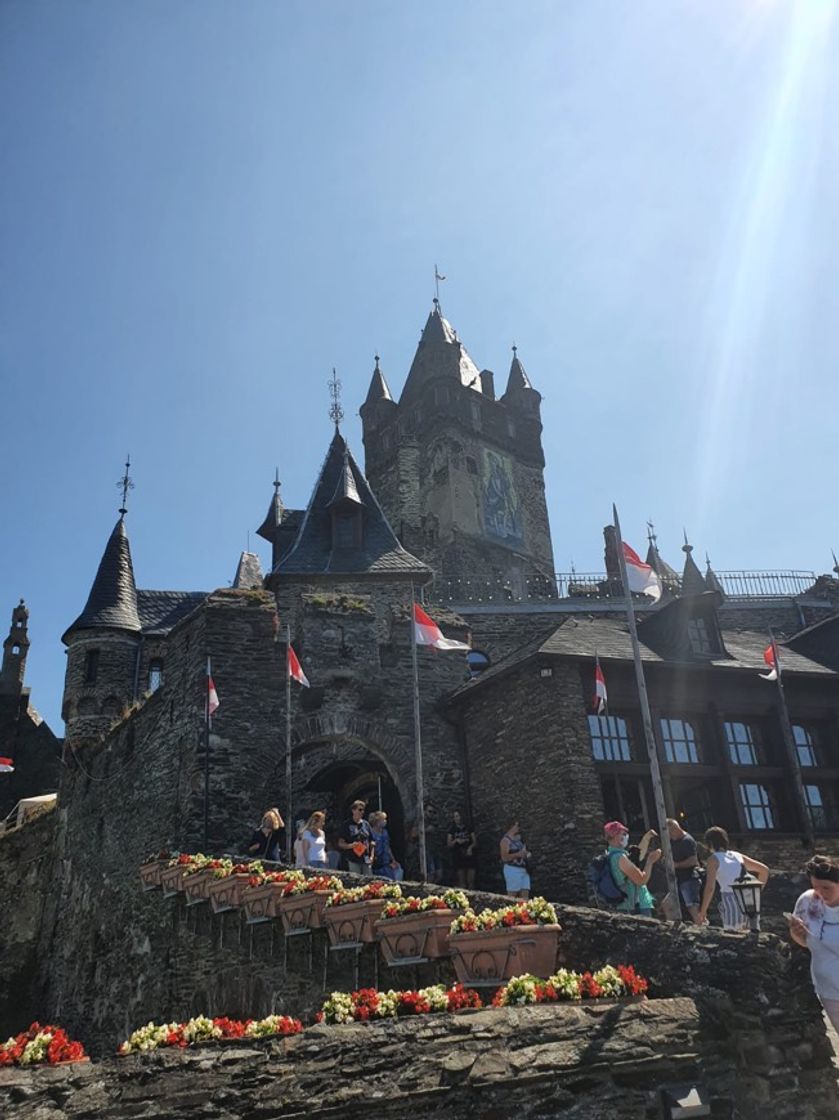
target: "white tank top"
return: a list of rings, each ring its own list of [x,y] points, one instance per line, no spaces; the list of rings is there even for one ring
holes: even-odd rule
[[[309,862],[326,862],[325,836],[322,830],[319,836],[314,834],[311,830],[307,830],[303,833],[303,837],[308,843],[309,847],[308,854]]]
[[[731,892],[733,883],[740,878],[744,867],[741,854],[734,851],[715,851],[714,855],[718,863],[717,882],[721,892]]]

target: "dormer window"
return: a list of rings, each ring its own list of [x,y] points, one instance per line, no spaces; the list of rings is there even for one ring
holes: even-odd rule
[[[361,544],[361,522],[360,511],[343,511],[333,510],[333,548],[340,549],[346,549],[356,547]]]
[[[687,619],[687,626],[688,639],[692,653],[699,655],[712,656],[715,651],[711,638],[706,620],[701,617]]]

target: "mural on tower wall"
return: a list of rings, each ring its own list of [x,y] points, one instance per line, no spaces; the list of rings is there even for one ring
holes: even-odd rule
[[[498,452],[487,448],[483,451],[482,470],[482,492],[484,525],[487,535],[509,543],[521,544],[523,540],[523,529],[520,500],[515,488],[512,459]]]

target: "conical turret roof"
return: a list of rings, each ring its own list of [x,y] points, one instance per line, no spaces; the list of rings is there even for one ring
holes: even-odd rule
[[[437,299],[425,325],[400,400],[400,405],[415,398],[426,383],[439,377],[449,377],[456,380],[462,385],[479,393],[482,391],[480,372],[449,322],[443,317]]]
[[[706,563],[705,584],[707,589],[711,591],[715,591],[724,596],[724,589],[719,579],[711,566],[709,558],[706,553]]]
[[[275,575],[364,573],[404,575],[427,578],[431,573],[426,566],[402,547],[340,432],[336,429],[294,544],[275,568]],[[338,549],[333,545],[332,510],[335,501],[357,504],[362,521],[361,543]]]
[[[375,366],[366,398],[364,404],[369,405],[384,401],[392,402],[393,398],[379,365],[379,358],[377,354],[375,361]]]
[[[274,494],[264,521],[256,531],[259,536],[268,541],[273,543],[277,529],[282,524],[284,513],[284,508],[280,494],[280,484],[278,471],[274,483]]]
[[[505,394],[523,389],[533,389],[525,370],[517,355],[517,348],[513,346],[513,357],[508,378]]]
[[[140,633],[141,628],[137,603],[137,594],[129,544],[122,515],[114,527],[106,546],[84,610],[66,632],[63,641],[73,631],[81,629],[106,628],[123,630]]]
[[[685,556],[685,560],[681,583],[681,595],[692,595],[701,594],[708,590],[706,583],[698,567],[692,557],[693,546],[688,543],[686,537],[683,549]]]

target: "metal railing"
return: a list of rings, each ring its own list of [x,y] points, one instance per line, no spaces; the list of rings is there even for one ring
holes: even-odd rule
[[[605,600],[624,597],[620,579],[610,577],[605,573],[572,573],[554,573],[553,577],[513,575],[506,578],[494,575],[474,575],[467,577],[439,575],[425,591],[429,602],[467,604],[494,603],[547,603],[563,600]],[[717,571],[716,577],[727,599],[744,601],[803,596],[817,581],[815,572],[802,570]],[[679,578],[665,578],[661,581],[670,592],[678,594],[680,587]],[[835,581],[839,595],[839,580]]]

